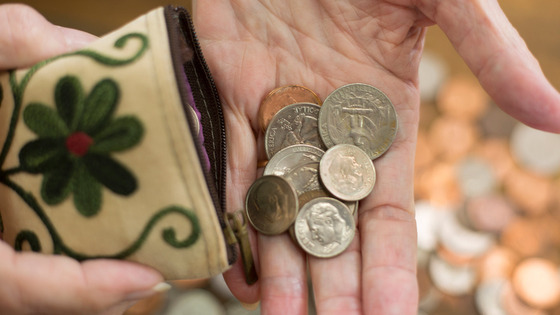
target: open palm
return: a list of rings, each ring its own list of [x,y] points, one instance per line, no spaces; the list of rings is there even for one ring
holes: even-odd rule
[[[442,28],[491,96],[503,109],[532,126],[560,132],[560,98],[544,77],[538,65],[495,1],[468,0],[447,2],[427,0],[369,0],[365,1],[307,0],[204,0],[196,3],[194,17],[202,48],[215,79],[223,102],[228,134],[228,209],[235,210],[243,208],[245,193],[258,175],[257,161],[264,159],[263,136],[258,126],[257,114],[260,102],[269,91],[282,85],[299,84],[312,88],[322,99],[337,87],[354,82],[368,83],[382,90],[392,101],[397,111],[400,129],[390,150],[374,162],[379,176],[373,193],[360,203],[357,237],[349,249],[337,257],[325,260],[305,256],[286,235],[273,237],[258,235],[255,239],[260,281],[251,288],[244,284],[239,266],[226,274],[226,280],[239,299],[246,302],[262,301],[262,308],[265,312],[294,314],[305,313],[307,309],[307,261],[313,285],[318,313],[348,314],[357,313],[386,314],[415,314],[417,305],[416,264],[416,230],[413,201],[413,163],[419,114],[418,67],[420,61],[426,26],[436,23]]]

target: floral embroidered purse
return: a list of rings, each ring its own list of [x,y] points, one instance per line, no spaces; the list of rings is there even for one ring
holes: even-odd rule
[[[28,68],[0,74],[0,227],[4,240],[16,249],[65,255],[81,260],[100,258],[126,259],[155,267],[167,280],[208,277],[224,272],[236,259],[236,242],[243,237],[244,227],[240,218],[225,213],[226,142],[224,121],[218,94],[197,42],[190,17],[184,8],[165,7],[154,10],[120,29],[101,38],[85,49],[55,57]],[[256,280],[246,240],[241,244],[249,282]]]

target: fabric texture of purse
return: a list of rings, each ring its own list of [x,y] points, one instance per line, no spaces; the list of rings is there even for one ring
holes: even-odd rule
[[[156,9],[96,41],[84,49],[52,58],[29,68],[0,73],[0,227],[5,241],[16,249],[65,255],[81,260],[100,258],[124,259],[148,265],[160,271],[166,279],[182,279],[208,277],[224,272],[237,258],[235,239],[225,212],[226,139],[224,121],[218,94],[197,41],[187,10],[170,6]]]

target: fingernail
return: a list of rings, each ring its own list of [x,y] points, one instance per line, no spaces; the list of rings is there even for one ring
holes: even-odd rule
[[[160,282],[152,288],[153,291],[157,293],[160,293],[168,291],[173,287],[168,283],[166,282]]]
[[[160,282],[154,286],[150,289],[141,291],[133,292],[127,295],[126,298],[128,300],[138,300],[149,297],[156,294],[163,293],[171,289],[172,287],[171,285],[165,282]]]
[[[260,302],[258,302],[251,304],[240,302],[243,307],[247,310],[249,311],[253,311],[257,309],[259,306]]]

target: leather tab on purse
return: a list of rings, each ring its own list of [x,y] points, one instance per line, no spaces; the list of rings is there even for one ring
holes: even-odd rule
[[[231,245],[227,245],[223,232],[225,204],[225,128],[218,96],[196,40],[188,14],[184,9],[168,7],[156,9],[96,41],[84,49],[55,57],[28,68],[0,74],[0,223],[4,240],[18,250],[30,250],[43,253],[67,255],[78,260],[109,258],[130,260],[151,266],[160,271],[167,280],[208,277],[224,272],[236,258]]]

